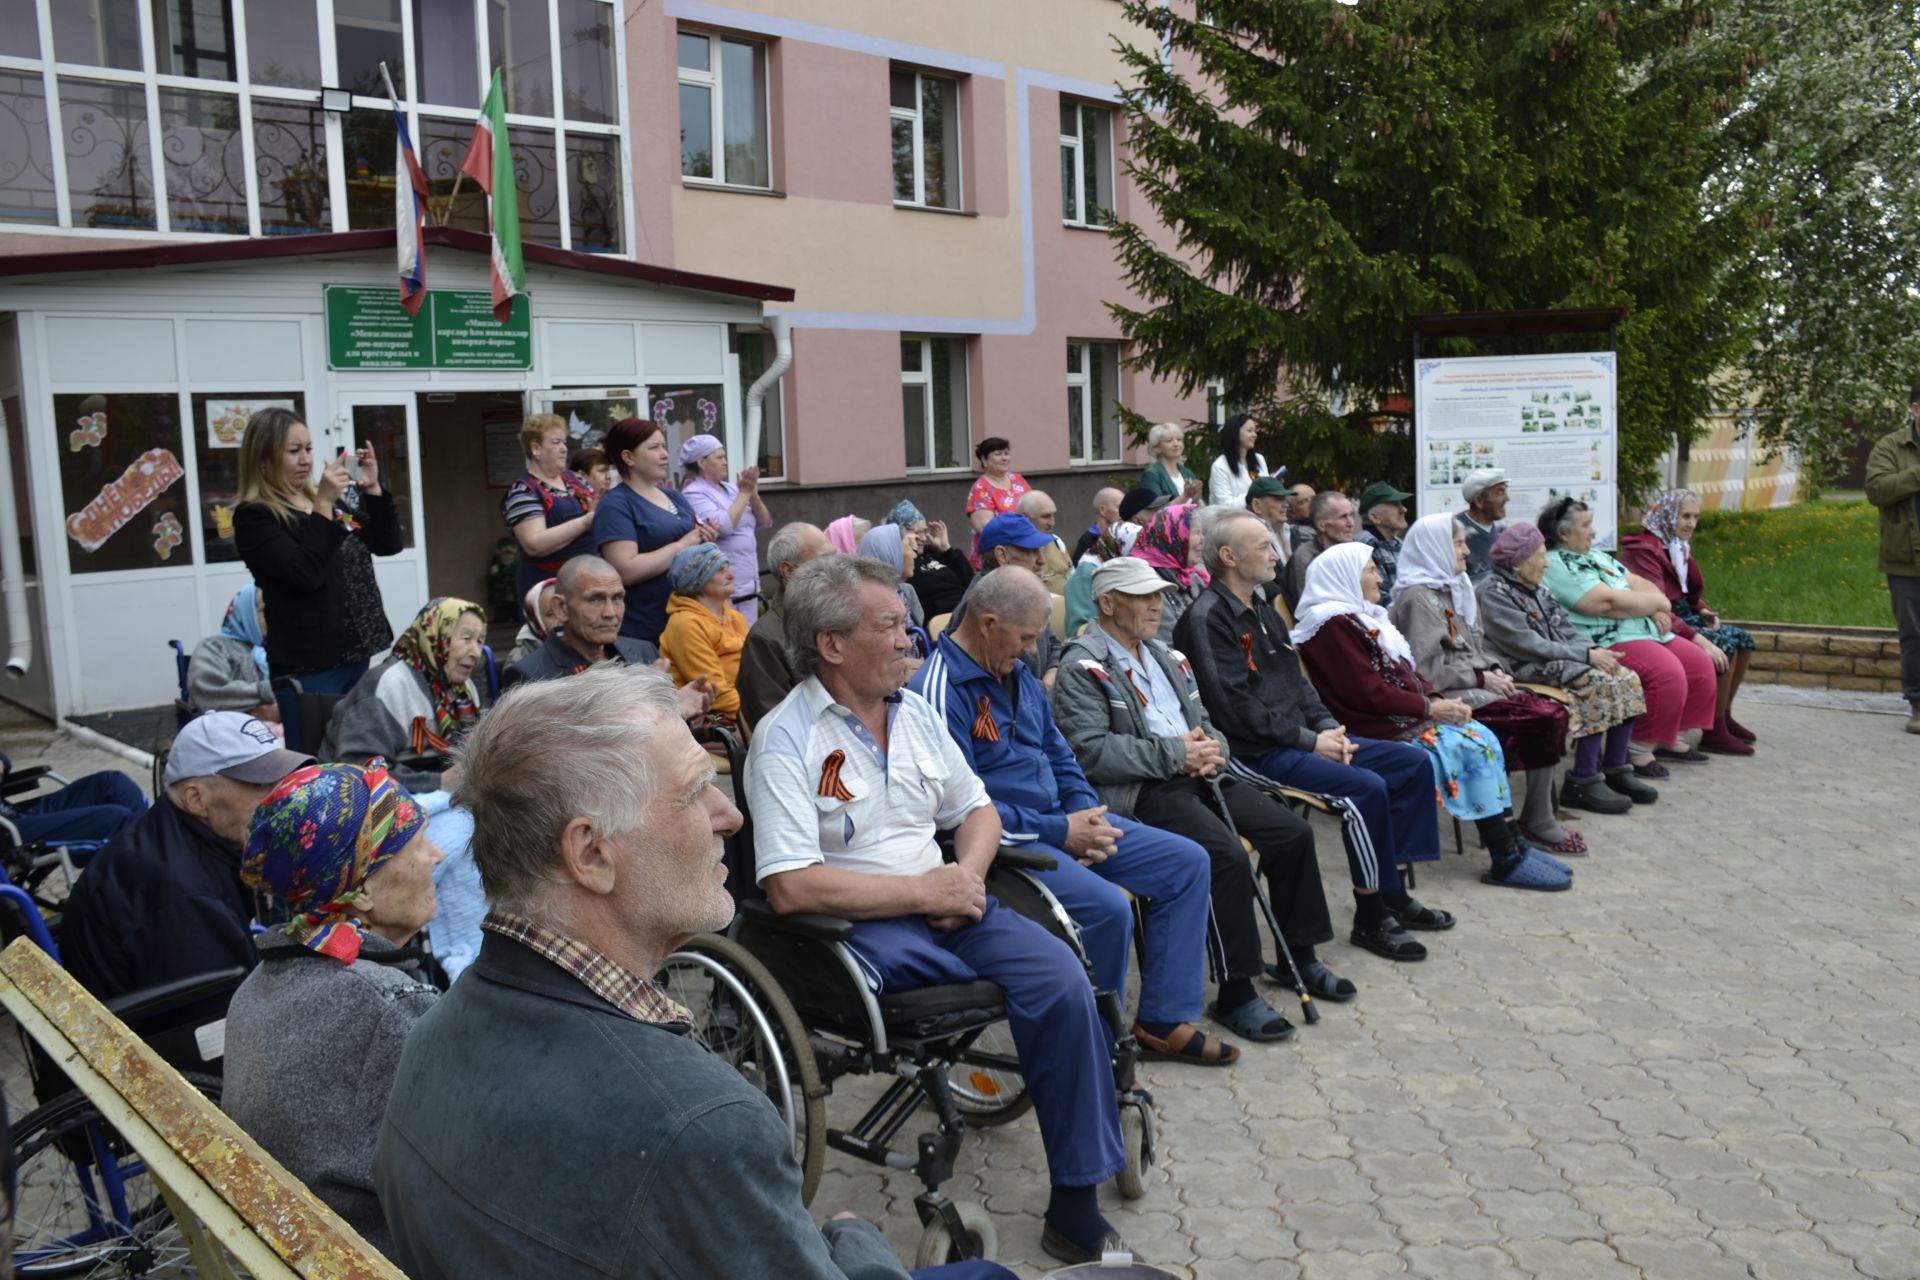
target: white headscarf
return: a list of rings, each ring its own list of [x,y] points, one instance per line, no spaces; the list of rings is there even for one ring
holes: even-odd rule
[[[1454,532],[1459,526],[1450,514],[1442,513],[1424,517],[1413,524],[1407,533],[1399,556],[1394,585],[1396,592],[1407,586],[1445,587],[1450,591],[1453,611],[1470,628],[1477,627],[1478,602],[1469,575],[1455,572]]]
[[[1142,531],[1143,525],[1129,521],[1123,521],[1114,525],[1111,531],[1119,544],[1121,556],[1130,555],[1137,539]]]
[[[1403,635],[1392,624],[1385,609],[1366,600],[1362,589],[1362,573],[1371,560],[1371,548],[1358,542],[1338,544],[1318,552],[1307,567],[1305,582],[1290,637],[1297,646],[1312,638],[1328,620],[1345,615],[1353,616],[1375,634],[1386,653],[1413,666],[1413,654]]]

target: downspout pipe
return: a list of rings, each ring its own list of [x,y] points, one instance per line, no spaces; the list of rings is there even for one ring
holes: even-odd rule
[[[792,364],[794,355],[790,321],[785,315],[776,314],[767,318],[775,341],[775,359],[747,391],[745,408],[746,454],[743,465],[754,465],[760,456],[764,398]]]
[[[6,670],[17,678],[27,674],[33,655],[33,641],[21,555],[9,427],[4,402],[0,402],[0,591],[3,595],[9,642]]]

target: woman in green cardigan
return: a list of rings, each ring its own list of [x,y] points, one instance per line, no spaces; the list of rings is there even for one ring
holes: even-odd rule
[[[1151,460],[1143,472],[1142,487],[1157,495],[1164,495],[1176,502],[1190,503],[1199,500],[1203,484],[1182,461],[1184,450],[1184,429],[1177,423],[1161,423],[1150,430],[1147,440]]]

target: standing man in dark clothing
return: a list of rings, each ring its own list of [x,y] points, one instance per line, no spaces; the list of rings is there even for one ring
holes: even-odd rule
[[[251,892],[238,880],[242,849],[253,810],[285,775],[314,762],[312,757],[286,749],[263,721],[235,712],[209,712],[182,728],[168,756],[162,797],[99,852],[73,886],[59,924],[58,941],[62,963],[90,991],[103,1000],[154,985],[232,967],[251,969],[258,959],[249,928],[255,909]]]
[[[1899,636],[1902,691],[1913,712],[1905,726],[1907,733],[1920,734],[1920,380],[1910,388],[1908,424],[1880,439],[1871,452],[1865,468],[1865,490],[1868,500],[1879,509],[1881,520],[1880,571],[1886,574]]]
[[[1355,888],[1354,944],[1391,960],[1424,960],[1427,951],[1405,929],[1445,930],[1456,922],[1449,913],[1425,907],[1404,891],[1398,864],[1438,859],[1440,851],[1432,767],[1423,750],[1412,744],[1351,737],[1329,712],[1307,680],[1277,613],[1253,593],[1273,575],[1274,555],[1263,525],[1248,513],[1219,516],[1210,532],[1205,556],[1214,580],[1177,624],[1174,644],[1187,655],[1208,713],[1227,738],[1234,771],[1323,796],[1340,815]]]

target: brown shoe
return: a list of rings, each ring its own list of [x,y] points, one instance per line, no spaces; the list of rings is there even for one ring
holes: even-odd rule
[[[1206,1036],[1190,1023],[1182,1023],[1172,1029],[1164,1039],[1150,1035],[1136,1022],[1131,1031],[1141,1047],[1143,1056],[1150,1059],[1211,1067],[1231,1065],[1241,1055],[1238,1049],[1218,1039]]]

